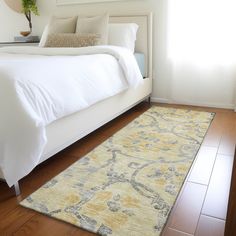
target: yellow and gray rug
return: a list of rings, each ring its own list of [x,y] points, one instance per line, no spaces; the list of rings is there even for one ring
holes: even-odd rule
[[[92,232],[105,236],[156,236],[160,234],[187,174],[212,120],[215,115],[210,113],[187,110],[157,107],[153,107],[139,117],[73,165],[54,178],[34,193],[21,202],[21,205],[72,224]]]

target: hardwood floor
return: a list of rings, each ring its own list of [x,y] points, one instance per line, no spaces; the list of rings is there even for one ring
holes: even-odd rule
[[[234,155],[236,136],[236,113],[230,110],[207,108],[171,105],[165,105],[157,104],[161,106],[184,108],[214,112],[216,115],[211,125],[177,200],[162,235],[165,236],[224,236],[224,231],[228,198],[229,193],[231,173]],[[64,235],[68,236],[73,235],[88,236],[95,235],[66,223],[56,220],[20,206],[17,203],[36,190],[42,185],[83,156],[149,108],[148,103],[142,103],[118,118],[64,150],[36,168],[32,173],[20,181],[22,194],[18,197],[14,197],[14,193],[13,189],[9,189],[5,183],[0,183],[0,235],[20,235],[24,236],[33,235],[43,236]],[[228,216],[230,220],[234,218],[235,223],[235,213],[231,212]]]

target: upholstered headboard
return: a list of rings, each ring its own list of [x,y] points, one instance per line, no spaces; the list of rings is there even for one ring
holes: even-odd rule
[[[145,76],[151,78],[152,78],[152,13],[144,13],[146,14],[125,15],[111,15],[110,18],[110,22],[113,23],[135,23],[139,25],[139,28],[137,36],[136,46],[135,51],[138,52],[145,54],[146,63]]]

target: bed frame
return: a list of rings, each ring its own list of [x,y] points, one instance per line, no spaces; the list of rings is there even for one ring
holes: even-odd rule
[[[146,63],[144,83],[136,88],[129,89],[119,94],[104,100],[93,105],[88,108],[54,122],[46,127],[46,131],[48,142],[41,158],[39,164],[90,133],[136,105],[146,99],[150,99],[152,88],[152,13],[145,14],[125,15],[110,16],[110,22],[117,23],[137,23],[139,26],[139,30],[137,36],[136,47],[136,51],[145,54]],[[14,185],[16,195],[20,194],[19,182]],[[0,170],[0,178],[4,178]]]

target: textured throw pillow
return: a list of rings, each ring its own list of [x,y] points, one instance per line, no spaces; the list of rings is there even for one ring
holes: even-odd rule
[[[109,33],[108,44],[111,45],[119,46],[124,47],[130,49],[133,53],[135,50],[135,44],[137,32],[139,27],[137,24],[133,23],[112,23],[110,24],[109,25]]]
[[[49,23],[45,28],[39,45],[40,47],[44,47],[47,40],[47,38],[49,34],[58,33],[75,33],[76,27],[77,17],[60,18],[53,16],[55,17],[52,17]]]
[[[96,34],[80,34],[74,33],[76,34],[70,33],[53,33],[48,35],[45,45],[45,47],[82,47],[93,46],[97,45],[98,41],[100,40],[100,36]]]
[[[76,33],[86,33],[99,34],[101,38],[100,39],[99,44],[104,45],[106,45],[108,41],[108,28],[109,16],[106,12],[106,14],[99,16],[92,17],[88,17],[78,16],[78,18],[76,28]]]

